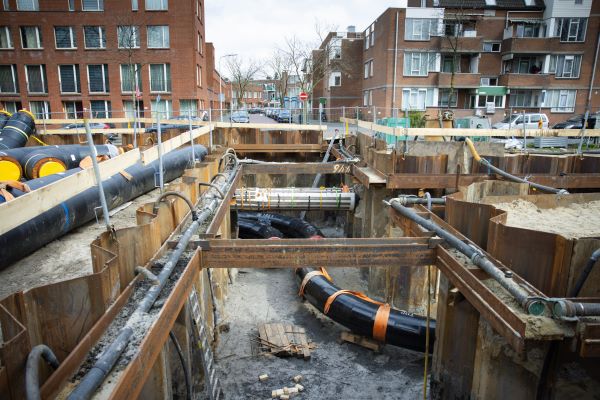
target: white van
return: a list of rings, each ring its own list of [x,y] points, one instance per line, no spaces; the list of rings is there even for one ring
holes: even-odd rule
[[[540,119],[542,122],[542,128],[546,130],[549,126],[549,120],[546,114],[542,113],[527,113],[525,114],[513,114],[507,117],[500,122],[493,124],[492,127],[494,129],[523,129],[523,127],[526,129],[538,129]]]

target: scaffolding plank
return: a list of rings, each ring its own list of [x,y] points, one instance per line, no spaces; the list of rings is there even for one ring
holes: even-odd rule
[[[352,165],[344,163],[266,163],[262,164],[245,164],[243,170],[243,175],[258,174],[348,174],[352,172]]]

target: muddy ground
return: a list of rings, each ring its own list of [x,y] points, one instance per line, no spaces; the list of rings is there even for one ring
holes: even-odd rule
[[[230,289],[223,316],[231,326],[229,332],[221,334],[216,354],[219,374],[227,398],[269,399],[273,389],[293,386],[292,377],[299,374],[303,375],[305,390],[296,399],[414,399],[422,397],[424,354],[391,346],[385,346],[380,354],[352,344],[337,342],[341,332],[346,329],[324,316],[307,302],[303,302],[297,295],[298,286],[292,271],[287,269],[248,269],[242,271]],[[283,322],[305,327],[308,338],[318,345],[310,360],[259,355],[255,341],[258,324]],[[329,272],[339,287],[366,291],[367,283],[357,268],[329,268]],[[258,376],[265,373],[271,377],[265,382],[259,382]],[[325,229],[325,236],[332,236],[332,229]]]

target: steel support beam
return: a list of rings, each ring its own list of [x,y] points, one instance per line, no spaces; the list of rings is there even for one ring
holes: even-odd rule
[[[244,164],[243,169],[243,175],[258,174],[323,174],[350,174],[352,171],[352,165],[345,163],[262,163],[258,164]]]

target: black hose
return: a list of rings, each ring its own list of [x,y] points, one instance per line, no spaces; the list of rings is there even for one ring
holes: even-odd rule
[[[23,147],[25,146],[29,138],[35,131],[35,120],[32,114],[26,110],[21,110],[12,115],[0,132],[0,149],[9,149]]]
[[[375,304],[350,294],[342,294],[332,303],[327,316],[362,336],[373,337],[373,328],[379,307]],[[391,308],[385,335],[386,343],[418,351],[425,352],[426,319],[409,313]],[[322,236],[318,228],[301,219],[274,214],[239,212],[240,220],[253,222],[257,227],[253,232],[262,231],[264,226],[272,226],[284,233],[286,237],[299,238],[307,238]],[[341,289],[322,276],[315,276],[304,286],[304,295],[309,302],[322,312],[329,297]],[[299,282],[303,281],[305,276],[315,270],[311,268],[300,268],[295,272]],[[430,320],[431,350],[435,339],[435,321]],[[245,230],[240,229],[240,237],[245,238]]]
[[[466,256],[476,265],[485,271],[511,294],[523,308],[533,315],[541,315],[545,309],[545,302],[537,298],[532,297],[519,285],[513,280],[510,274],[506,274],[498,268],[480,251],[442,228],[430,220],[420,216],[412,209],[403,206],[396,199],[392,199],[389,204],[393,208],[399,213],[405,217],[415,222],[421,226],[437,234],[440,238],[444,239],[449,246],[456,249]]]
[[[569,297],[577,297],[579,294],[588,277],[597,261],[600,259],[600,248],[593,252],[586,264],[569,295]]]
[[[162,194],[155,202],[153,208],[153,213],[156,214],[158,213],[160,202],[166,198],[170,196],[177,197],[185,201],[188,206],[190,210],[193,222],[198,219],[198,217],[195,208],[190,199],[181,193],[173,191],[169,191]]]
[[[40,395],[39,372],[39,362],[41,357],[44,360],[55,370],[59,367],[59,361],[51,349],[47,345],[41,344],[34,347],[29,353],[26,364],[26,375],[25,379],[26,387],[26,400],[38,400],[42,397]]]
[[[60,204],[13,229],[0,235],[0,270],[21,258],[30,254],[41,247],[72,230],[94,219],[96,215],[96,208],[100,206],[97,185],[74,196]],[[140,162],[124,170],[132,177],[131,182],[121,174],[116,174],[104,180],[103,185],[109,210],[156,188],[155,177],[158,170],[158,160],[144,166]],[[165,174],[164,181],[170,181],[180,176],[188,166],[191,152],[191,146],[181,149],[175,150],[164,155],[163,159]],[[34,190],[80,171],[80,169],[72,169],[63,173],[29,181],[28,186]],[[195,149],[196,156],[202,158],[207,154],[206,147],[196,144]],[[17,197],[25,193],[11,188],[10,193]],[[4,198],[0,198],[0,203],[4,202]]]
[[[186,399],[191,400],[193,396],[192,395],[191,375],[186,363],[184,357],[181,347],[175,335],[170,330],[169,336],[175,348],[181,363],[184,375],[186,388]]]

